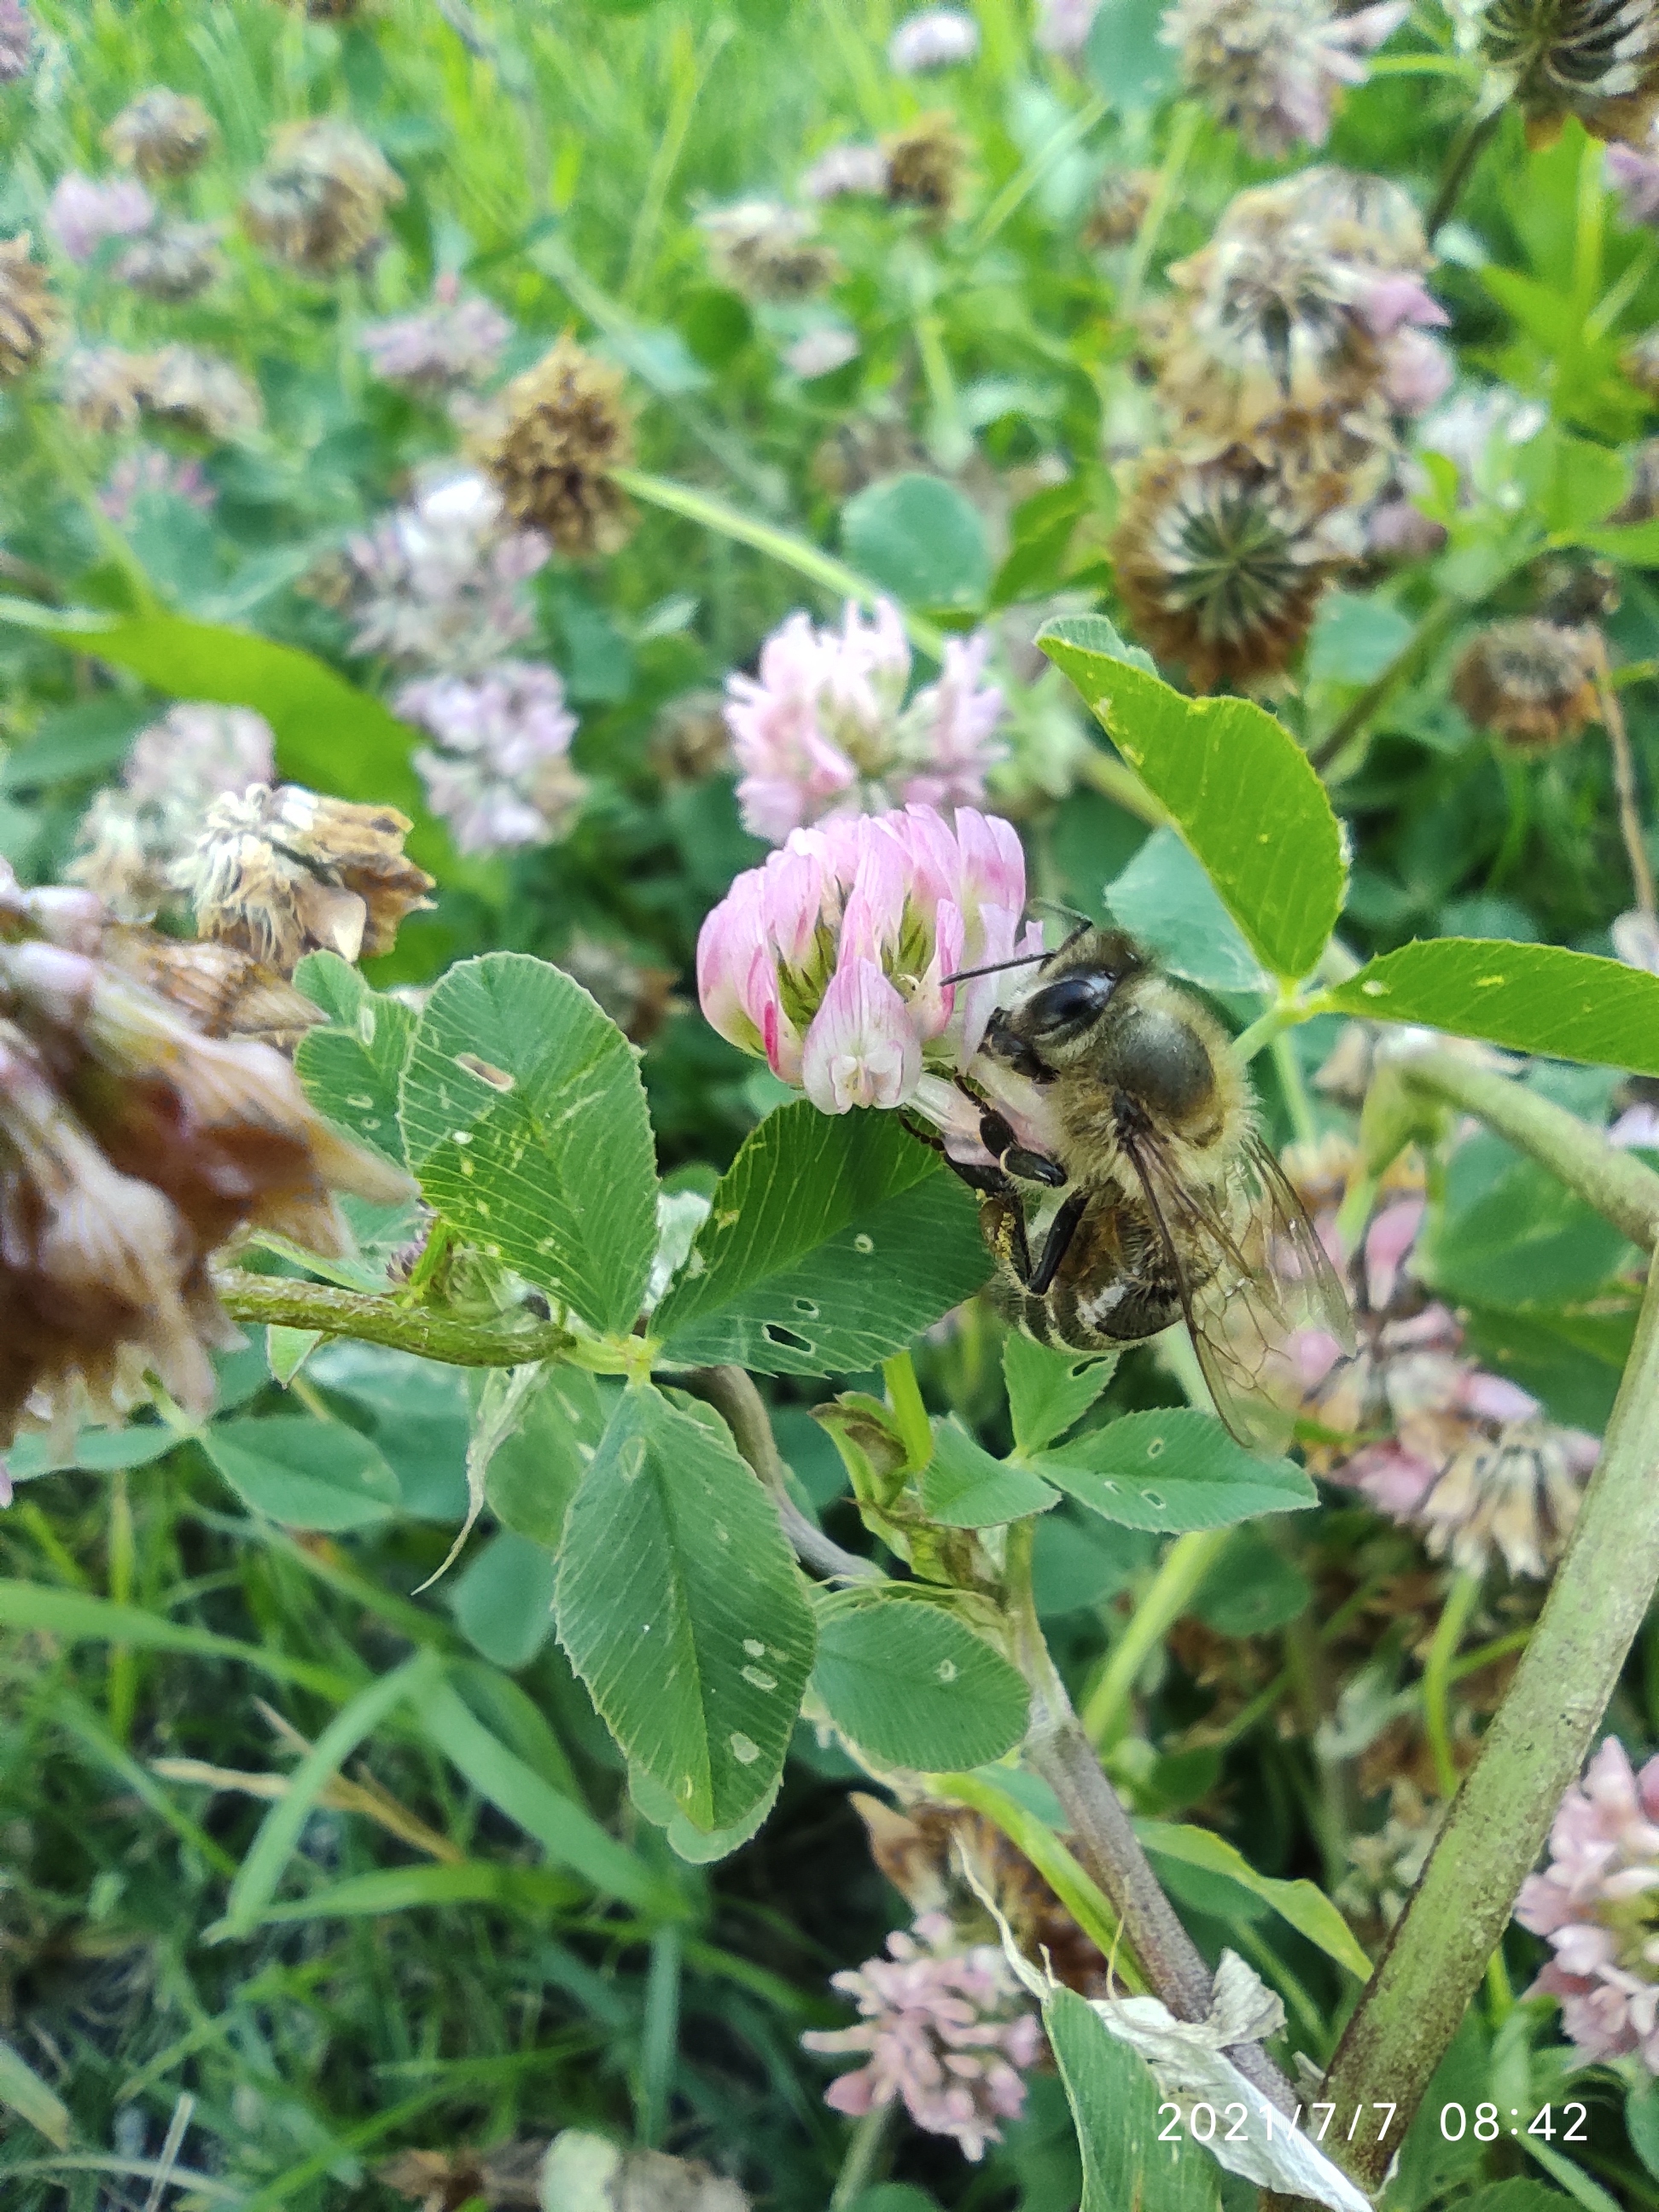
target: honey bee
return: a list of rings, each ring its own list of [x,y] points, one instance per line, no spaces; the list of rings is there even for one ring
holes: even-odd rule
[[[1042,962],[1029,989],[992,1017],[981,1049],[1042,1090],[1052,1152],[1023,1146],[1006,1116],[965,1077],[961,1083],[981,1106],[980,1138],[994,1164],[949,1164],[979,1194],[983,1232],[998,1264],[1012,1317],[1039,1342],[1097,1354],[1150,1339],[1176,1322],[1184,1323],[1221,1419],[1237,1439],[1255,1449],[1283,1449],[1293,1418],[1265,1394],[1274,1353],[1297,1326],[1318,1327],[1352,1348],[1349,1300],[1297,1196],[1259,1131],[1248,1080],[1224,1031],[1198,1000],[1163,977],[1128,936],[1085,922]]]

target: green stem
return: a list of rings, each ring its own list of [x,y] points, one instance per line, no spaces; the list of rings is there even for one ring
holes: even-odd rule
[[[1109,114],[1111,103],[1097,94],[1060,125],[1000,190],[987,209],[971,241],[971,250],[976,253],[987,247],[1053,167]]]
[[[1438,230],[1449,217],[1480,156],[1501,119],[1503,105],[1478,106],[1467,119],[1451,149],[1425,226],[1427,235],[1431,242]]]
[[[1302,1066],[1288,1036],[1283,1030],[1273,1036],[1269,1048],[1295,1138],[1300,1144],[1311,1145],[1316,1140],[1317,1129]]]
[[[714,1405],[727,1423],[736,1445],[774,1500],[786,1536],[802,1564],[827,1578],[852,1582],[884,1580],[880,1569],[872,1561],[845,1551],[811,1522],[796,1502],[789,1489],[788,1469],[780,1453],[767,1408],[747,1370],[735,1364],[697,1370],[681,1378],[689,1388]]]
[[[1169,813],[1127,764],[1095,744],[1087,744],[1079,757],[1077,769],[1078,778],[1129,814],[1155,829],[1170,821]]]
[[[510,1367],[571,1354],[579,1341],[568,1328],[558,1323],[470,1322],[420,1308],[403,1306],[390,1298],[289,1278],[268,1277],[232,1269],[216,1273],[214,1282],[227,1312],[238,1322],[277,1325],[394,1347],[447,1364],[465,1366]]]
[[[1244,1029],[1234,1041],[1233,1050],[1241,1065],[1249,1063],[1263,1048],[1274,1044],[1284,1031],[1306,1019],[1310,1009],[1301,1000],[1291,996],[1276,1002]]]
[[[1397,654],[1350,704],[1323,738],[1310,752],[1312,765],[1322,774],[1333,766],[1351,743],[1361,734],[1373,716],[1431,653],[1468,609],[1463,600],[1449,599],[1439,602],[1422,620]]]
[[[1451,1669],[1470,1614],[1480,1594],[1481,1577],[1465,1571],[1455,1577],[1448,1591],[1426,1658],[1422,1680],[1425,1725],[1441,1796],[1449,1802],[1457,1789],[1457,1776],[1450,1744],[1449,1701]]]
[[[1564,1109],[1504,1076],[1497,1075],[1442,1047],[1431,1047],[1394,1064],[1406,1087],[1476,1115],[1492,1131],[1534,1158],[1642,1249],[1651,1250],[1659,1241],[1659,1176]]]
[[[851,2132],[847,2150],[829,2202],[829,2212],[844,2212],[866,2193],[878,2166],[897,2106],[891,2100],[865,2113]]]
[[[905,1447],[909,1471],[916,1472],[927,1467],[933,1456],[933,1446],[931,1425],[908,1351],[900,1352],[883,1363],[882,1370],[890,1407]]]
[[[1322,2094],[1342,2111],[1376,2099],[1397,2103],[1401,2127],[1407,2124],[1500,1941],[1520,1885],[1540,1850],[1565,1790],[1577,1778],[1618,1677],[1659,1582],[1659,1516],[1652,1510],[1655,1480],[1659,1472],[1659,1268],[1646,1288],[1634,1343],[1566,1553],[1508,1693],[1453,1804],[1420,1882],[1340,2045]],[[1394,2144],[1340,2146],[1349,2172],[1364,2183],[1380,2183]]]
[[[637,500],[678,515],[757,550],[830,592],[871,607],[883,596],[878,586],[847,564],[793,532],[742,513],[715,495],[633,468],[618,466],[610,471],[611,481]],[[901,609],[906,631],[917,648],[934,659],[943,661],[945,635],[920,616]]]
[[[1185,102],[1176,110],[1168,148],[1133,246],[1130,262],[1116,305],[1117,319],[1127,323],[1138,302],[1165,221],[1175,202],[1181,179],[1203,119],[1203,110],[1197,102]]]
[[[644,2000],[641,2050],[641,2087],[636,2114],[636,2139],[642,2148],[656,2148],[661,2144],[665,2130],[678,2042],[683,1930],[672,1923],[660,1928],[652,1939]]]
[[[1230,1528],[1191,1532],[1175,1539],[1084,1701],[1081,1724],[1090,1743],[1103,1748],[1118,1737],[1134,1683],[1147,1659],[1182,1613],[1230,1538]]]

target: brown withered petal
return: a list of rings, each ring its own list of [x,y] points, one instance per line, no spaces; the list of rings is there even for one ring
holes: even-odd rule
[[[307,951],[325,948],[349,960],[380,956],[391,949],[404,916],[427,905],[434,880],[405,858],[402,845],[413,823],[398,811],[320,796],[299,787],[254,785],[243,793],[215,801],[192,853],[176,867],[173,880],[193,899],[198,930],[204,938],[238,947],[287,977]]]
[[[321,276],[335,274],[367,254],[378,242],[386,207],[402,199],[405,187],[371,141],[353,127],[329,118],[283,126],[275,135],[266,167],[251,179],[243,198],[240,219],[249,236],[273,257],[301,273]]]
[[[104,133],[104,143],[118,164],[132,168],[145,180],[184,175],[199,166],[211,149],[216,131],[201,101],[161,86],[143,93],[122,109]]]
[[[540,362],[510,383],[502,395],[498,434],[483,442],[479,454],[514,523],[543,531],[562,551],[580,556],[615,552],[632,533],[634,510],[607,473],[634,459],[633,424],[623,398],[623,371],[595,359],[568,336],[562,337]]]
[[[30,234],[23,233],[0,242],[0,382],[13,381],[36,364],[58,331],[62,314],[50,291],[46,269],[32,258]]]
[[[116,925],[106,930],[104,955],[114,965],[179,1008],[208,1037],[254,1037],[289,1052],[307,1030],[325,1021],[325,1012],[277,972],[234,945],[204,940],[183,940],[146,927]]]
[[[174,304],[195,297],[217,280],[223,268],[218,249],[218,231],[215,225],[164,222],[147,235],[134,241],[118,258],[112,271],[116,280],[145,297]]]
[[[969,155],[968,145],[948,111],[933,111],[883,140],[887,165],[886,196],[890,205],[915,208],[939,223],[954,215],[965,178]]]
[[[1510,82],[1512,97],[1527,118],[1530,143],[1549,143],[1568,114],[1577,115],[1590,136],[1638,142],[1659,103],[1659,8],[1653,0],[1488,0],[1478,20],[1480,49],[1492,69]]]
[[[1111,542],[1119,590],[1139,634],[1158,657],[1184,664],[1196,689],[1206,691],[1224,682],[1247,685],[1282,671],[1304,639],[1326,582],[1363,550],[1357,522],[1345,505],[1351,487],[1342,477],[1316,473],[1300,479],[1264,465],[1252,455],[1234,447],[1207,459],[1173,451],[1152,454],[1143,467]]]
[[[459,2212],[461,2207],[481,2201],[489,2212],[505,2212],[505,2208],[534,2208],[540,2203],[539,2171],[548,2146],[544,2140],[511,2142],[486,2152],[464,2145],[450,2150],[404,2150],[378,2167],[376,2178],[383,2185],[421,2206],[421,2212]]]
[[[1525,749],[1548,750],[1577,737],[1598,714],[1593,640],[1590,634],[1531,617],[1492,624],[1479,633],[1464,651],[1455,670],[1451,688],[1454,699],[1474,726]]]
[[[586,989],[633,1044],[649,1043],[677,1003],[672,998],[673,970],[656,965],[637,962],[619,944],[580,933],[572,938],[558,957],[556,965]]]
[[[137,956],[138,932],[115,930],[91,893],[59,888],[25,893],[0,869],[0,1450],[21,1423],[70,1430],[85,1419],[118,1419],[144,1396],[151,1374],[186,1411],[204,1414],[213,1401],[210,1349],[235,1340],[213,1295],[207,1261],[229,1235],[255,1226],[289,1236],[320,1254],[342,1254],[350,1243],[333,1194],[343,1189],[387,1204],[408,1195],[402,1175],[337,1134],[310,1108],[288,1062],[264,1044],[206,1036],[183,1011],[137,978],[165,969],[163,955]]]

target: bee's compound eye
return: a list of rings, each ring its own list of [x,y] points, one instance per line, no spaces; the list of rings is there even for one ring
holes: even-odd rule
[[[1054,1036],[1091,1021],[1110,998],[1115,978],[1097,972],[1069,975],[1036,992],[1024,1012],[1031,1030],[1040,1036]]]

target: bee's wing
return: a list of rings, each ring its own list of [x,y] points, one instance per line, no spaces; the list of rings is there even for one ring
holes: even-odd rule
[[[1346,1346],[1353,1341],[1347,1298],[1298,1198],[1267,1146],[1253,1135],[1241,1157],[1238,1185],[1230,1195],[1184,1182],[1164,1144],[1140,1133],[1123,1140],[1172,1268],[1195,1354],[1223,1424],[1248,1449],[1274,1455],[1282,1453],[1294,1431],[1294,1411],[1272,1387],[1283,1373],[1283,1349],[1299,1328],[1327,1329]],[[1185,1254],[1201,1253],[1204,1264],[1198,1282]]]

